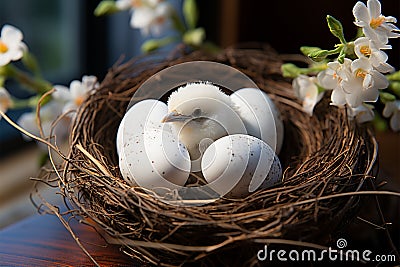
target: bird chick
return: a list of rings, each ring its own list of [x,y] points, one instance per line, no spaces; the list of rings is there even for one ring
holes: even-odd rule
[[[168,101],[168,114],[164,117],[163,122],[171,124],[173,131],[177,134],[180,141],[185,145],[189,152],[192,162],[192,168],[200,170],[201,157],[206,148],[214,141],[224,136],[234,134],[246,134],[246,129],[241,119],[238,115],[230,98],[216,86],[210,83],[203,82],[191,83],[181,87],[171,94]]]

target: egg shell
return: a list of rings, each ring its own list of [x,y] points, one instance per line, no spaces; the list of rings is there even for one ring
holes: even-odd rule
[[[221,195],[224,195],[229,198],[240,198],[248,196],[253,191],[267,188],[272,186],[281,181],[282,171],[280,161],[271,147],[263,141],[255,137],[241,134],[236,134],[223,137],[214,142],[205,152],[202,159],[202,171],[204,176],[210,187]]]
[[[124,146],[124,139],[129,135],[140,132],[143,132],[144,128],[164,129],[170,131],[170,125],[162,123],[162,120],[167,113],[168,109],[166,104],[160,101],[152,99],[147,99],[139,102],[132,106],[126,113],[121,121],[117,134],[117,138],[116,142],[118,155],[122,147]]]
[[[237,108],[245,126],[248,134],[256,137],[262,140],[272,147],[277,154],[279,154],[283,143],[284,131],[283,123],[278,110],[273,102],[266,93],[256,88],[242,88],[231,94],[231,100]]]
[[[173,134],[168,124],[164,124],[161,122],[163,118],[167,113],[166,104],[155,100],[145,100],[136,104],[127,112],[122,121],[117,136],[117,148],[119,151],[119,164],[121,173],[124,179],[132,185],[137,185],[155,191],[158,193],[166,189],[172,190],[180,187],[184,185],[189,177],[190,169],[190,161],[189,154],[185,146],[178,141],[177,136]]]

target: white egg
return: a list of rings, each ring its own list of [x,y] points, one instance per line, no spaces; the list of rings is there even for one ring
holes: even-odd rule
[[[121,173],[124,179],[132,185],[137,185],[154,191],[159,194],[181,187],[185,184],[189,176],[191,163],[187,149],[178,140],[176,136],[172,134],[168,124],[162,124],[162,119],[167,113],[166,104],[155,100],[144,100],[134,105],[126,114],[121,123],[117,136],[117,148],[119,151],[119,163]]]
[[[144,128],[151,129],[159,129],[170,130],[169,128],[170,126],[163,123],[162,122],[163,117],[167,114],[168,109],[166,104],[160,101],[152,99],[147,99],[137,103],[130,108],[126,113],[123,118],[118,129],[116,142],[118,155],[122,147],[124,146],[124,139],[133,134],[139,132],[143,132]]]
[[[253,88],[242,88],[231,94],[231,100],[234,104],[246,128],[248,134],[256,137],[262,140],[272,147],[278,155],[280,151],[283,143],[284,131],[283,124],[278,110],[268,95],[259,89]]]
[[[267,188],[272,186],[281,181],[282,171],[280,161],[271,147],[263,141],[250,135],[237,134],[223,137],[214,142],[205,152],[202,159],[202,171],[205,178],[211,188],[221,195],[231,198],[241,198],[247,196],[253,191]]]

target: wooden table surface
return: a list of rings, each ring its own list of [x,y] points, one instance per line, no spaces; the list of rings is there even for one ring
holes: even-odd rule
[[[35,215],[0,231],[0,266],[95,266],[91,261],[78,246],[69,233],[60,222],[57,217],[48,215]],[[74,222],[72,224],[74,230],[86,248],[98,263],[102,266],[140,266],[127,256],[120,251],[118,246],[105,246],[104,240],[90,227]],[[385,171],[388,182],[389,190],[399,191],[400,185],[400,165],[399,163],[400,139],[398,135],[390,134],[378,135],[378,139],[380,146],[380,162],[381,168]],[[355,236],[362,238],[362,231],[367,239],[359,241],[368,243],[376,239],[370,225],[363,231],[363,223],[359,221],[357,222],[355,233],[359,233],[351,238],[355,242]],[[397,219],[400,215],[398,211],[399,203],[397,199],[389,198],[395,202],[394,208],[391,208],[392,214],[388,216],[392,221],[395,234],[400,228]],[[377,237],[384,235],[380,232],[375,230]],[[386,202],[383,206],[389,208],[389,206]],[[379,246],[386,243],[382,242]]]
[[[89,259],[76,243],[69,233],[60,222],[57,217],[49,215],[35,215],[0,231],[0,266],[86,266],[94,266],[93,262]],[[105,246],[104,240],[90,227],[75,222],[71,222],[74,229],[85,247],[101,266],[139,266],[131,258],[119,251],[119,246]]]

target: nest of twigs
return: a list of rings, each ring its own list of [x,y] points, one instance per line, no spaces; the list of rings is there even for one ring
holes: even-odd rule
[[[315,115],[311,117],[302,111],[301,103],[295,97],[289,80],[282,78],[280,70],[282,58],[270,48],[259,49],[228,49],[213,55],[202,52],[195,52],[184,56],[176,54],[166,61],[152,57],[139,58],[111,69],[101,84],[79,110],[72,130],[71,151],[64,166],[60,184],[60,189],[72,205],[70,212],[93,220],[109,242],[123,245],[123,251],[144,263],[167,266],[197,263],[207,265],[231,265],[257,263],[257,252],[264,244],[277,243],[300,244],[307,241],[325,245],[332,234],[354,217],[360,204],[359,196],[353,193],[365,187],[367,179],[371,178],[376,157],[375,139],[369,129],[347,119],[346,111],[329,105],[328,97],[317,105]],[[243,200],[222,199],[204,206],[182,207],[167,204],[137,188],[129,186],[122,178],[119,170],[115,139],[118,127],[135,90],[152,75],[165,68],[179,63],[198,60],[214,61],[229,65],[248,75],[260,88],[269,94],[281,113],[285,128],[284,146],[279,156],[284,168],[283,182],[275,187],[255,192]]]

